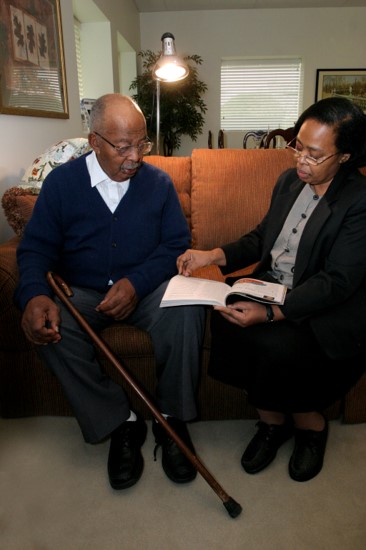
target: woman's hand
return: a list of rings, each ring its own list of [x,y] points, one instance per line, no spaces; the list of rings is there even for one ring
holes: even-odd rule
[[[244,328],[255,324],[267,322],[267,313],[266,306],[258,302],[250,301],[239,301],[225,307],[221,306],[215,306],[214,309],[220,312],[223,317],[228,321]],[[277,306],[272,306],[274,314],[274,322],[285,318],[281,311]]]
[[[218,248],[207,251],[189,249],[177,258],[177,265],[178,273],[185,276],[191,276],[196,269],[211,265],[226,265],[226,258],[222,249]]]

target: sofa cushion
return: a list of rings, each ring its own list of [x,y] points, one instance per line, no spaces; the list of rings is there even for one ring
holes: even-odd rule
[[[293,155],[289,150],[267,149],[255,149],[251,150],[229,149],[212,150],[208,149],[195,149],[192,153],[191,215],[193,248],[200,249],[210,249],[238,239],[242,235],[251,230],[258,224],[266,212],[268,207],[273,187],[278,177],[285,169],[295,166],[295,160]]]
[[[87,138],[72,138],[60,141],[54,144],[46,150],[43,154],[39,155],[27,169],[21,180],[21,187],[29,187],[40,188],[45,178],[52,169],[68,161],[78,157],[90,150],[89,144]]]
[[[191,157],[167,157],[155,155],[143,157],[145,161],[165,171],[171,178],[177,191],[181,205],[187,220],[190,228],[191,228]]]

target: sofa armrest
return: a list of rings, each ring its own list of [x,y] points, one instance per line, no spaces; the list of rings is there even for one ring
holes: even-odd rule
[[[5,289],[6,281],[9,279],[13,281],[14,285],[17,284],[18,278],[18,271],[16,257],[16,252],[20,239],[18,236],[14,236],[4,243],[0,244],[0,294],[3,294],[3,289]]]
[[[13,187],[6,190],[2,198],[2,204],[7,221],[18,237],[22,236],[26,224],[30,218],[39,193],[39,189],[28,188],[26,189],[19,187]]]
[[[18,271],[16,259],[16,250],[20,241],[20,237],[14,237],[0,245],[0,328],[1,350],[16,350],[23,346],[28,348],[20,323],[21,313],[15,306],[13,300],[14,292],[18,282]]]

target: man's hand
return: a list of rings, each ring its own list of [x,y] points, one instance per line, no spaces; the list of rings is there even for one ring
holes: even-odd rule
[[[127,278],[122,278],[113,285],[104,298],[96,308],[96,310],[109,316],[116,320],[122,320],[129,316],[135,308],[138,301],[135,290]]]
[[[51,343],[56,343],[60,341],[61,337],[59,333],[60,317],[60,309],[52,299],[45,295],[40,295],[31,299],[27,304],[22,317],[21,326],[28,340],[37,345],[45,345]]]

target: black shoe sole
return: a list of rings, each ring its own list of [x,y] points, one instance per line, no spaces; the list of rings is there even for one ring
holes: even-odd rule
[[[111,486],[114,490],[123,490],[131,487],[137,483],[141,477],[143,472],[144,466],[144,461],[141,455],[141,467],[139,464],[139,471],[138,475],[132,478],[131,478],[125,482],[122,482],[114,481],[109,478],[109,482]]]
[[[294,468],[292,464],[293,458],[298,451],[296,447],[296,437],[295,440],[295,448],[289,462],[289,475],[292,480],[299,482],[305,482],[310,480],[317,476],[321,471],[323,467],[325,451],[328,438],[329,430],[329,426],[327,420],[323,431],[318,433],[322,435],[323,441],[319,442],[321,447],[320,449],[319,460],[313,469],[311,469],[304,473],[298,473]]]
[[[277,451],[266,460],[268,461],[263,462],[256,468],[250,468],[242,461],[241,460],[241,464],[246,473],[251,474],[255,474],[260,472],[270,465],[276,457],[277,455]]]
[[[166,465],[162,459],[162,467],[167,477],[173,482],[177,484],[184,484],[193,481],[197,476],[197,471],[195,470],[188,476],[184,477],[180,477],[178,478],[173,475],[170,470]]]
[[[256,466],[250,466],[250,461],[243,459],[246,453],[248,448],[252,443],[258,436],[258,434],[256,434],[248,445],[246,450],[243,454],[241,460],[241,465],[247,474],[254,474],[258,473],[263,470],[271,464],[276,457],[278,451],[281,446],[285,444],[288,440],[292,438],[294,434],[294,432],[291,427],[288,427],[288,431],[284,433],[281,437],[275,444],[273,443],[272,453],[270,454],[264,459]],[[251,462],[255,462],[253,458]]]

